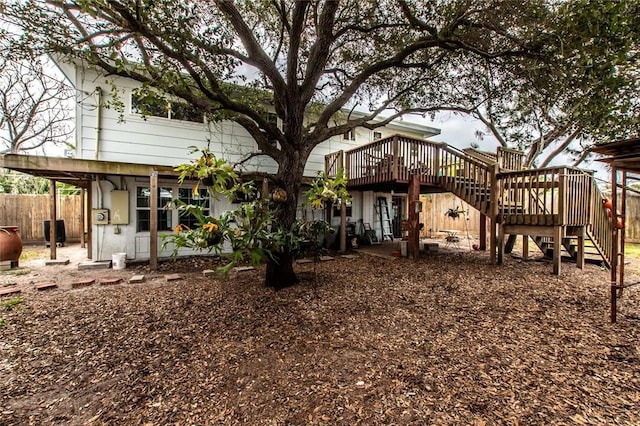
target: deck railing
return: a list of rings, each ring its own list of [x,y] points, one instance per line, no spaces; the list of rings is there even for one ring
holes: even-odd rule
[[[399,136],[389,137],[345,152],[345,169],[351,185],[362,185],[389,182],[391,181],[408,182],[412,174],[419,174],[422,183],[434,183],[437,169],[439,164],[438,153],[443,144],[406,138]]]
[[[340,169],[344,169],[344,153],[343,150],[331,153],[325,156],[325,171],[328,177],[332,178],[336,177]]]
[[[524,154],[520,151],[499,146],[497,150],[497,159],[499,166],[500,170],[507,171],[519,171],[524,169],[523,161],[524,159]]]
[[[550,168],[504,172],[497,175],[501,190],[499,198],[500,214],[499,220],[506,224],[539,225],[559,225],[576,226],[588,224],[591,208],[590,204],[591,196],[590,177],[580,170],[564,167],[554,167]]]

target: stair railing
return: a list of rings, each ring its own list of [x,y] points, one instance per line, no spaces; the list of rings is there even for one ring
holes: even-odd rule
[[[607,210],[603,205],[604,196],[600,191],[593,177],[590,183],[591,198],[590,196],[590,217],[587,232],[592,241],[598,246],[597,248],[606,259],[606,261],[610,264],[612,260],[612,242],[613,238],[612,225],[615,215],[609,216]]]
[[[489,207],[488,192],[491,188],[493,177],[493,167],[483,162],[477,160],[450,146],[445,145],[440,148],[440,163],[438,173],[438,178],[441,185],[455,194],[484,214],[489,214],[490,205]]]

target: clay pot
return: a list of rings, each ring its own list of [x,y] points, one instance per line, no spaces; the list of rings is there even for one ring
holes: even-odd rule
[[[21,238],[17,227],[13,226],[0,226],[0,261],[12,261],[17,262],[22,252],[23,247]]]
[[[616,224],[616,228],[619,229],[623,229],[624,227],[624,222],[622,218],[617,218]]]
[[[612,201],[604,198],[603,203],[604,208],[608,209],[612,209],[613,207]]]
[[[272,194],[272,198],[273,202],[278,203],[283,203],[287,200],[288,196],[285,190],[281,188],[278,188],[274,190]]]

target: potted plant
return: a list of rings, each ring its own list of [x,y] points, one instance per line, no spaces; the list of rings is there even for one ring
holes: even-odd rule
[[[16,226],[0,226],[0,261],[10,261],[17,266],[19,258],[22,252],[23,247],[21,237]]]
[[[191,145],[189,153],[200,152],[200,156],[189,163],[181,165],[174,170],[180,172],[179,179],[179,183],[183,183],[185,179],[198,179],[193,191],[196,195],[200,185],[208,187],[215,193],[221,193],[227,195],[235,191],[240,183],[239,177],[235,170],[223,159],[218,159],[208,146],[201,149]]]
[[[453,219],[457,219],[461,214],[465,214],[465,211],[457,206],[454,208],[450,208],[445,212],[445,216],[447,216]]]

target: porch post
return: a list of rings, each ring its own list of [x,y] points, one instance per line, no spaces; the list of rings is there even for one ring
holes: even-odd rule
[[[54,261],[57,257],[56,232],[57,205],[56,188],[56,181],[51,178],[49,182],[50,202],[50,227],[49,231],[50,253],[50,259]]]
[[[158,171],[153,171],[150,176],[150,230],[149,251],[150,255],[149,262],[150,269],[153,271],[157,271],[158,267],[158,240],[157,242],[158,234]]]
[[[86,218],[85,211],[85,207],[86,189],[82,186],[80,193],[80,221],[81,225],[80,232],[80,238],[81,248],[86,248],[85,231],[84,233],[85,227],[85,222]]]
[[[585,261],[585,252],[584,254],[585,246],[585,226],[580,226],[578,232],[577,241],[577,245],[576,249],[577,251],[576,266],[580,269],[584,269]]]
[[[481,213],[480,212],[479,234],[480,232],[479,241],[479,250],[484,251],[486,251],[487,247],[486,241],[487,233],[487,217],[485,214]]]
[[[563,227],[559,225],[555,225],[553,231],[554,234],[553,239],[553,275],[559,275],[561,271],[561,251],[562,231]]]
[[[412,259],[417,259],[419,254],[419,236],[420,232],[419,227],[419,212],[416,211],[416,204],[420,199],[420,186],[419,175],[415,174],[412,174],[410,179],[408,195],[409,201],[408,221],[409,223],[408,248],[408,254]]]
[[[617,270],[619,262],[618,255],[618,242],[619,234],[616,226],[617,208],[617,168],[612,165],[611,176],[611,189],[612,213],[610,222],[611,238],[611,252],[610,287],[611,310],[610,315],[612,324],[617,321],[617,300],[618,278]]]
[[[523,235],[523,239],[522,244],[523,245],[522,250],[522,256],[524,260],[528,260],[529,256],[529,235]]]
[[[346,238],[346,202],[341,200],[340,219],[340,252],[345,254],[347,245]]]
[[[501,265],[504,263],[505,245],[505,233],[503,224],[498,224],[497,250],[497,264]]]
[[[626,214],[627,204],[626,200],[627,192],[627,174],[626,170],[622,170],[621,173],[622,184],[621,193],[621,215],[614,215],[615,224],[620,236],[619,255],[619,265],[618,263],[619,271],[619,280],[618,297],[622,297],[623,295],[625,279],[624,280],[625,271],[624,273],[625,265],[625,255],[624,253],[625,249],[626,227]],[[618,220],[621,220],[622,224],[621,228],[617,227]]]
[[[490,261],[493,265],[497,262],[497,241],[496,230],[499,211],[498,206],[499,194],[498,174],[499,168],[498,163],[494,163],[491,175],[491,199],[490,210],[491,214],[490,221],[491,219],[490,236]]]
[[[87,225],[87,259],[93,259],[93,254],[92,247],[93,249],[92,236],[92,216],[91,212],[93,200],[92,201],[93,193],[93,181],[89,180],[87,188],[87,195],[86,204],[84,200],[83,208],[86,209],[85,213]]]

